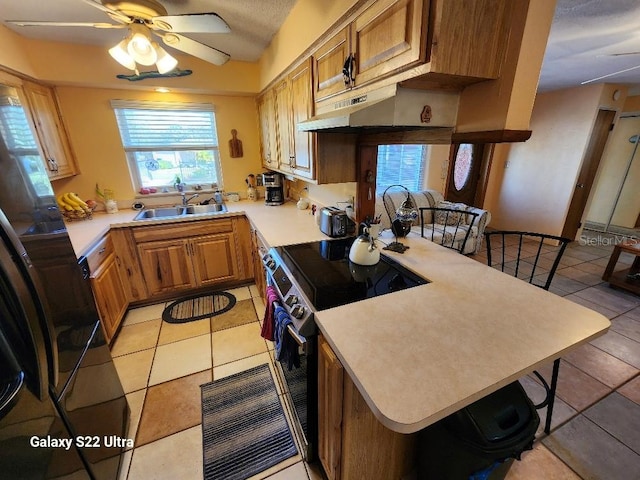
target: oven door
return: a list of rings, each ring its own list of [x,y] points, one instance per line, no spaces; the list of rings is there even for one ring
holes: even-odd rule
[[[286,335],[291,335],[297,343],[300,362],[300,367],[293,366],[290,370],[286,364],[276,360],[276,370],[283,386],[286,401],[290,411],[295,429],[303,450],[301,454],[307,462],[316,459],[317,435],[317,336],[302,337],[290,325],[286,331]]]

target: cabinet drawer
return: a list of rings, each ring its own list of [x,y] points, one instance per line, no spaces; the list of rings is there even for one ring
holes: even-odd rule
[[[194,222],[185,222],[178,225],[169,225],[165,224],[146,227],[137,227],[133,229],[133,235],[136,243],[160,240],[180,239],[193,236],[197,236],[220,233],[233,232],[233,219],[229,218]]]
[[[93,275],[94,273],[105,259],[114,252],[113,244],[110,236],[108,234],[98,242],[93,247],[86,256],[91,274]]]

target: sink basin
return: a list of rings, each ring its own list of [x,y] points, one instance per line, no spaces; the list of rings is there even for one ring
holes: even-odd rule
[[[185,207],[180,206],[176,207],[156,208],[151,209],[147,209],[140,212],[134,219],[135,220],[153,219],[158,218],[180,216],[185,214]]]
[[[221,204],[209,204],[207,205],[193,205],[158,208],[146,209],[137,214],[134,220],[144,220],[183,216],[186,215],[223,213],[227,211],[225,206]]]
[[[190,205],[186,207],[186,214],[195,214],[212,213],[216,213],[225,212],[226,210],[225,206],[221,204],[208,204],[206,205]]]

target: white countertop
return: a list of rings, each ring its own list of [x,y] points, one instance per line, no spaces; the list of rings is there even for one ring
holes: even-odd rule
[[[416,432],[564,354],[570,350],[606,332],[610,325],[609,320],[600,314],[421,238],[419,234],[411,233],[401,241],[411,247],[405,254],[386,253],[411,270],[432,281],[428,284],[319,312],[315,316],[318,326],[378,419],[390,429],[403,433]],[[260,202],[227,202],[228,215],[246,214],[268,244],[272,246],[328,239],[319,230],[309,210],[298,210],[293,202],[278,206],[266,206]],[[135,225],[175,222],[176,219],[131,222],[137,212],[129,210],[113,214],[97,213],[92,220],[68,223],[68,230],[77,255],[84,254],[92,244],[111,228]],[[204,217],[190,216],[178,221],[193,221]],[[391,242],[390,231],[381,240]]]
[[[403,433],[414,433],[561,356],[569,350],[606,332],[610,324],[608,319],[596,312],[491,268],[477,261],[430,242],[413,232],[401,242],[411,247],[405,254],[389,253],[399,263],[429,279],[432,283],[316,313],[316,322],[377,418],[390,429]],[[392,241],[389,231],[384,241]]]
[[[316,240],[325,240],[329,238],[320,231],[310,210],[298,210],[295,203],[289,202],[279,206],[267,206],[262,202],[241,201],[225,203],[228,212],[212,215],[203,214],[139,221],[132,221],[139,212],[129,209],[121,210],[113,214],[108,214],[104,212],[95,212],[92,219],[66,222],[66,226],[75,251],[78,256],[86,254],[92,245],[112,228],[116,228],[204,220],[208,218],[217,218],[232,215],[246,215],[270,246],[308,242]]]

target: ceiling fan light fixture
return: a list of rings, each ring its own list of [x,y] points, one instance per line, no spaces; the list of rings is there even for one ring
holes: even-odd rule
[[[153,42],[152,45],[157,54],[157,58],[156,65],[157,69],[160,74],[164,74],[169,72],[176,68],[178,61],[155,42]]]
[[[152,44],[151,36],[145,26],[133,24],[131,27],[132,34],[128,42],[127,50],[129,54],[135,61],[135,62],[146,66],[153,65],[158,60],[158,55]]]
[[[109,54],[119,63],[123,66],[131,70],[136,70],[136,63],[135,61],[128,52],[127,49],[129,38],[127,37],[120,42],[115,46],[108,50]]]

